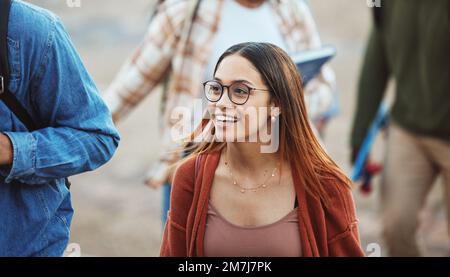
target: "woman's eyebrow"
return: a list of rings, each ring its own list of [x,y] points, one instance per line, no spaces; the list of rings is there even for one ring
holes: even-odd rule
[[[237,80],[232,80],[232,82],[230,83],[241,82],[246,83],[251,85],[255,85],[253,83],[245,79],[235,79]],[[223,81],[219,78],[218,77],[214,77],[214,80],[221,82]]]

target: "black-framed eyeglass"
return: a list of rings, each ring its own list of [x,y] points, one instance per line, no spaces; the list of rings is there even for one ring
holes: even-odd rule
[[[250,96],[250,92],[253,90],[270,91],[266,89],[260,89],[251,87],[244,83],[239,81],[233,83],[229,85],[223,85],[219,82],[214,80],[210,80],[203,83],[205,97],[206,97],[208,101],[213,102],[218,102],[221,98],[223,94],[224,88],[228,88],[228,96],[231,102],[237,105],[244,105],[248,100]]]

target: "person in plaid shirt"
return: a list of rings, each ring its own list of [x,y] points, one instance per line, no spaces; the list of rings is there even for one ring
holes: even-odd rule
[[[196,0],[166,0],[159,3],[142,43],[125,63],[115,79],[105,93],[104,97],[112,112],[115,123],[119,121],[158,86],[164,84],[163,98],[162,137],[162,148],[160,160],[152,167],[147,175],[146,184],[156,189],[164,184],[162,218],[164,224],[169,206],[171,166],[181,158],[173,150],[180,146],[170,137],[171,128],[176,122],[171,121],[171,113],[175,107],[188,107],[192,109],[193,100],[201,98],[202,90],[202,82],[212,76],[212,68],[220,54],[231,45],[246,41],[270,42],[279,46],[289,53],[294,53],[307,49],[321,47],[321,41],[309,8],[302,0],[210,0],[206,1]],[[310,118],[314,121],[330,108],[336,88],[335,74],[326,64],[319,75],[305,87],[305,99],[308,106]]]

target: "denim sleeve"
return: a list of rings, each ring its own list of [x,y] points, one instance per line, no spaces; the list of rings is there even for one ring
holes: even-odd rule
[[[31,100],[34,108],[34,117],[39,120],[38,125],[43,128],[33,132],[5,132],[12,142],[13,148],[13,162],[5,182],[16,180],[28,184],[43,184],[52,179],[63,178],[83,172],[93,170],[104,164],[111,158],[119,143],[119,136],[113,124],[110,112],[100,97],[97,89],[92,79],[83,65],[80,58],[71,42],[69,37],[59,20],[55,19],[43,52],[42,58],[32,77],[30,85]]]

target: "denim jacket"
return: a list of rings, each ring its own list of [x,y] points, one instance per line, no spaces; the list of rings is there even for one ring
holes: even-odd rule
[[[12,2],[10,14],[7,40],[10,71],[9,89],[27,110],[39,127],[38,131],[28,132],[26,128],[0,100],[0,131],[9,137],[13,146],[13,162],[11,166],[0,168],[0,256],[61,256],[69,240],[70,223],[73,213],[69,192],[63,178],[98,168],[110,159],[118,145],[119,136],[113,124],[109,110],[99,96],[97,88],[82,63],[59,18],[45,10],[24,2],[17,0]]]

